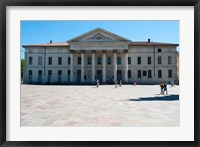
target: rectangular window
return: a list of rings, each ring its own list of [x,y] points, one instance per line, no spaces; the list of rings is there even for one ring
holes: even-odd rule
[[[62,70],[58,70],[58,75],[62,75]]]
[[[121,63],[121,57],[117,57],[117,64],[120,65]]]
[[[81,63],[81,57],[79,57],[77,58],[78,62],[78,65],[82,64]]]
[[[87,64],[90,65],[91,65],[91,57],[88,57],[87,60]]]
[[[29,72],[29,76],[32,76],[32,70],[29,70],[28,74]]]
[[[162,78],[162,70],[158,70],[158,78]]]
[[[168,64],[172,64],[172,57],[170,56],[168,56]]]
[[[52,57],[49,57],[48,60],[48,64],[51,65],[52,65]]]
[[[131,57],[128,57],[128,64],[131,64]]]
[[[143,71],[143,76],[147,76],[147,72],[145,71]]]
[[[172,78],[172,70],[168,70],[168,77],[171,78]]]
[[[152,78],[152,74],[151,70],[148,70],[148,78]]]
[[[158,49],[158,52],[161,52],[161,49]]]
[[[128,78],[131,78],[131,70],[128,70]]]
[[[110,65],[111,63],[111,57],[108,57],[107,60],[107,64]]]
[[[137,57],[137,64],[141,64],[141,57]]]
[[[158,56],[158,64],[162,64],[161,56]]]
[[[62,74],[62,70],[58,70],[58,82],[61,82]]]
[[[70,57],[68,57],[68,65],[72,64],[70,62]]]
[[[42,70],[38,70],[38,75],[41,76],[42,74]]]
[[[151,57],[148,57],[148,64],[151,64]]]
[[[68,70],[68,76],[70,76],[70,70]]]
[[[38,65],[42,65],[42,57],[38,57]]]
[[[141,78],[141,70],[138,70],[138,78]]]
[[[97,57],[97,64],[100,65],[101,65],[101,57]]]
[[[48,75],[51,76],[52,74],[52,70],[48,70]]]
[[[29,65],[31,65],[33,64],[33,57],[29,57],[29,63],[28,61]]]
[[[58,57],[58,65],[62,65],[62,58],[60,57]]]

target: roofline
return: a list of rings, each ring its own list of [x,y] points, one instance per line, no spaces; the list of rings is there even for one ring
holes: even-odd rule
[[[67,42],[71,42],[73,40],[77,39],[81,37],[89,34],[97,30],[102,30],[103,31],[114,35],[125,40],[127,40],[127,42],[131,42],[131,40],[118,35],[112,32],[110,32],[106,30],[99,27],[97,28],[96,28],[87,32],[84,33],[80,35],[66,41]]]
[[[142,42],[138,43],[136,42],[132,42],[128,45],[131,46],[179,46],[179,44],[165,43],[153,42],[147,43],[149,42]],[[137,44],[134,44],[135,43]]]
[[[62,42],[63,44],[59,44],[54,43],[50,44],[51,43],[41,44],[36,44],[26,45],[22,45],[23,48],[30,47],[57,47],[55,46],[60,47],[64,46],[62,47],[67,47],[70,45],[66,43],[67,42]],[[63,43],[65,43],[67,44],[65,44]]]

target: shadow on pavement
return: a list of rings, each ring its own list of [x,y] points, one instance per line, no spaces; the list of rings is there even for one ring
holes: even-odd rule
[[[129,99],[129,101],[175,101],[179,100],[179,95],[163,95],[165,96],[153,97],[145,97],[134,99]]]

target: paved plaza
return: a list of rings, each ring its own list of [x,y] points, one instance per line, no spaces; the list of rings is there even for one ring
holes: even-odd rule
[[[65,85],[61,86],[55,85],[27,85],[21,84],[21,126],[52,126],[59,127],[57,126],[76,127],[166,127],[164,126],[174,127],[179,126],[180,120],[179,86],[168,86],[168,95],[160,95],[160,90],[159,85],[123,85],[117,88],[113,85],[100,85],[98,89],[96,86],[71,86]]]

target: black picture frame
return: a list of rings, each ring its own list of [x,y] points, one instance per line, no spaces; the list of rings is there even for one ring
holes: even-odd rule
[[[0,106],[0,145],[5,147],[16,146],[48,146],[46,147],[53,146],[71,146],[69,147],[86,146],[130,146],[134,147],[139,146],[143,147],[152,146],[152,147],[159,146],[186,147],[199,146],[199,142],[200,138],[199,134],[200,130],[199,123],[200,115],[199,110],[200,112],[199,103],[199,96],[200,90],[198,90],[199,86],[199,80],[198,76],[199,72],[200,58],[198,58],[200,55],[199,48],[200,50],[200,28],[199,30],[200,22],[200,4],[199,0],[122,0],[98,0],[94,1],[90,0],[0,0],[0,45]],[[194,100],[194,127],[195,125],[194,132],[194,141],[149,141],[121,141],[117,142],[111,141],[107,142],[101,141],[93,142],[95,141],[64,141],[60,142],[52,141],[6,141],[6,7],[8,6],[194,6],[194,30],[195,28],[194,36],[195,40],[194,41],[195,46],[194,63],[195,74],[194,75],[195,79],[194,84],[195,89],[194,90],[195,97]]]

